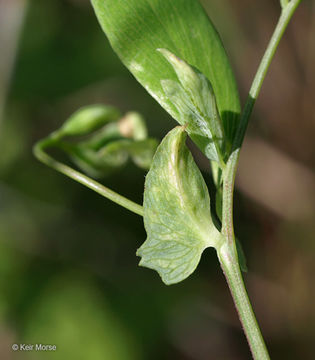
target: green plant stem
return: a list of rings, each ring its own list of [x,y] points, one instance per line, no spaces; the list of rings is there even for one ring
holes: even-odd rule
[[[246,336],[254,359],[259,360],[269,359],[269,355],[262,336],[246,292],[239,266],[235,243],[233,219],[233,198],[235,178],[239,158],[240,150],[251,114],[256,100],[258,96],[264,79],[281,38],[290,20],[301,0],[291,0],[282,9],[280,18],[260,64],[253,82],[243,111],[241,117],[237,133],[233,144],[233,148],[226,167],[223,172],[223,189],[222,212],[222,228],[221,232],[225,236],[226,242],[218,251],[218,256],[226,278]]]
[[[244,331],[254,359],[265,360],[270,360],[268,352],[263,338],[256,319],[250,302],[246,290],[239,265],[237,261],[237,255],[236,248],[225,244],[218,250],[218,255],[221,265],[223,271],[227,280],[238,314],[243,326]]]
[[[56,134],[52,136],[42,140],[35,144],[33,151],[36,158],[50,167],[80,183],[108,199],[129,210],[143,217],[143,207],[140,205],[130,200],[111,190],[99,183],[83,174],[60,162],[54,159],[45,152],[46,148],[54,145],[55,141],[57,138]]]
[[[268,45],[264,55],[257,71],[248,95],[248,97],[241,117],[240,122],[236,136],[234,140],[233,147],[234,150],[241,147],[247,127],[249,119],[253,109],[256,100],[259,94],[262,85],[271,62],[284,32],[301,0],[290,0],[286,6],[282,8],[282,12],[277,25]]]

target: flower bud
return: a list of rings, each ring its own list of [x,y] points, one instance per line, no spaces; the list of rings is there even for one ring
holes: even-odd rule
[[[113,107],[102,105],[91,105],[80,109],[73,114],[63,125],[60,130],[61,134],[64,136],[76,136],[85,135],[92,132],[97,129],[109,122],[116,121],[119,117],[119,111]]]
[[[128,112],[118,123],[119,130],[122,136],[124,137],[131,138],[135,140],[143,140],[147,138],[147,130],[145,122],[143,118],[139,113],[135,112]]]

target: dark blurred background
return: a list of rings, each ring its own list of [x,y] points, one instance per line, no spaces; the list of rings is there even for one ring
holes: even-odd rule
[[[176,124],[131,76],[111,49],[95,18],[89,0],[0,0],[0,298],[0,360],[48,359],[173,360],[242,360],[251,358],[232,300],[214,252],[206,250],[196,272],[182,283],[168,287],[163,284],[156,272],[139,267],[135,252],[145,239],[142,219],[37,162],[31,154],[32,144],[58,127],[77,107],[98,102],[118,106],[123,112],[133,110],[141,112],[147,119],[150,135],[160,139]],[[315,271],[315,174],[314,170],[315,100],[315,2],[304,0],[300,6],[281,43],[263,87],[252,118],[240,162],[235,201],[235,228],[246,253],[249,271],[245,279],[254,308],[273,359],[314,359],[315,339],[314,275]],[[279,1],[225,0],[202,0],[204,5],[220,33],[235,70],[243,102],[280,12]],[[142,202],[144,172],[129,164],[123,171],[104,180],[105,184],[138,202]],[[57,345],[57,352],[13,352],[10,347],[15,343],[40,343]],[[210,187],[211,183],[207,162],[199,154],[195,154]]]

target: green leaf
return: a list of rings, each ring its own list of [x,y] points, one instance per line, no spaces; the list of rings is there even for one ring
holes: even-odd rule
[[[121,132],[119,124],[120,121],[112,122],[104,126],[104,127],[93,133],[89,136],[83,139],[80,139],[80,146],[89,149],[96,151],[100,150],[103,147],[107,144],[113,141],[119,140],[124,138]]]
[[[140,141],[136,141],[130,144],[128,151],[134,163],[139,167],[143,169],[147,170],[150,168],[154,154],[155,154],[158,144],[158,140],[151,138]]]
[[[194,69],[184,61],[165,49],[158,49],[171,65],[176,73],[180,83],[169,80],[161,80],[162,87],[166,95],[176,107],[180,115],[179,122],[183,125],[187,125],[186,130],[191,137],[210,160],[216,160],[219,164],[223,159],[224,155],[223,144],[223,130],[221,120],[217,109],[216,102],[212,87],[207,78],[201,73]]]
[[[96,151],[101,149],[106,144],[112,141],[123,139],[132,139],[138,141],[146,139],[148,135],[146,124],[144,119],[139,113],[135,112],[129,112],[121,118],[117,122],[117,120],[108,124],[101,129],[94,133],[85,140],[81,141],[81,145],[87,148],[92,149]]]
[[[88,147],[84,144],[71,145],[63,143],[58,146],[68,153],[74,163],[85,173],[94,178],[103,178],[122,168],[127,162],[130,157],[137,166],[148,171],[158,144],[156,139],[149,138],[144,140],[136,141],[129,139],[121,139],[109,142],[101,148],[97,150]]]
[[[122,165],[127,161],[130,156],[135,164],[140,167],[144,169],[148,170],[152,162],[152,160],[158,144],[157,140],[150,138],[152,139],[147,139],[138,141],[126,140],[120,140],[110,143],[99,151],[98,154],[101,163],[114,166],[118,163]]]
[[[205,75],[212,85],[216,97],[218,110],[224,125],[225,133],[231,143],[237,126],[240,107],[238,93],[233,73],[221,41],[217,32],[203,9],[197,0],[92,0],[97,17],[112,46],[123,62],[146,89],[175,119],[179,121],[180,115],[177,109],[165,95],[160,80],[167,79],[178,82],[177,76],[166,61],[155,49],[164,48],[177,55]]]
[[[221,235],[212,222],[210,214],[210,200],[207,187],[199,170],[185,144],[186,134],[183,127],[175,127],[163,140],[159,146],[153,160],[150,170],[146,176],[144,198],[144,223],[147,234],[147,239],[137,251],[137,255],[141,257],[140,265],[157,270],[165,284],[171,284],[179,282],[185,279],[194,271],[198,264],[202,253],[207,247],[217,247],[221,242]]]
[[[217,162],[211,161],[210,164],[211,166],[212,176],[214,183],[214,184],[217,189],[221,187],[223,181],[223,177],[222,170]]]
[[[110,175],[124,166],[128,159],[128,155],[125,150],[121,151],[117,151],[113,154],[109,153],[108,156],[101,156],[99,151],[94,150],[81,145],[81,144],[72,145],[72,144],[59,143],[55,145],[59,147],[67,153],[71,159],[73,163],[86,174],[91,177],[97,179],[106,177]],[[107,144],[105,148],[108,146]]]
[[[138,112],[129,112],[120,118],[119,111],[113,107],[102,105],[91,105],[77,110],[65,123],[61,128],[53,133],[54,139],[54,145],[67,153],[74,163],[85,173],[94,178],[101,178],[107,176],[123,167],[127,162],[129,158],[139,167],[148,171],[158,144],[156,139],[148,138],[147,127],[144,119]],[[70,135],[71,139],[63,138]]]
[[[108,106],[102,105],[89,105],[74,112],[69,119],[65,121],[65,122],[59,131],[63,136],[76,136],[85,135],[103,126],[109,122],[118,120],[120,113],[116,108]]]

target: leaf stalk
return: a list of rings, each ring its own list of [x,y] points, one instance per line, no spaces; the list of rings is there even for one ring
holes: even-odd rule
[[[36,158],[40,161],[48,166],[69,177],[108,199],[138,215],[143,216],[143,207],[140,205],[111,190],[103,185],[81,173],[62,163],[54,159],[49,155],[45,151],[45,149],[54,145],[57,139],[59,139],[59,134],[56,132],[50,136],[38,142],[34,145],[33,152]]]

